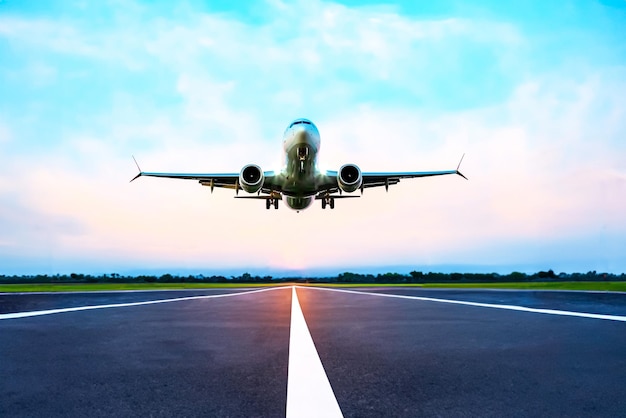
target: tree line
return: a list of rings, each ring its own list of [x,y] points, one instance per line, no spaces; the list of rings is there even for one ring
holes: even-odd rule
[[[201,274],[193,275],[175,275],[171,274],[151,275],[121,275],[116,273],[96,275],[74,273],[49,275],[45,274],[29,275],[0,275],[0,283],[8,284],[15,283],[132,283],[270,283],[297,282],[326,283],[435,283],[479,283],[553,281],[626,281],[626,274],[600,273],[593,271],[585,273],[556,273],[551,269],[530,274],[519,272],[512,272],[508,274],[490,273],[447,273],[412,271],[407,274],[398,273],[366,274],[347,272],[327,277],[274,277],[267,275],[261,276],[244,273],[238,276],[208,275]]]

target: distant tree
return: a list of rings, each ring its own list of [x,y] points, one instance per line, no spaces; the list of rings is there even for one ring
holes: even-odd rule
[[[160,282],[172,282],[174,281],[174,277],[171,274],[167,273],[168,274],[163,274],[159,279]]]
[[[553,270],[551,269],[546,272],[547,271],[539,271],[537,274],[537,276],[541,279],[552,279],[556,278],[556,276]]]
[[[426,276],[426,280],[429,282],[435,282],[433,283],[449,281],[448,280],[448,275],[443,273],[441,273],[429,272]]]
[[[249,283],[253,281],[252,278],[251,274],[247,272],[246,272],[237,278],[235,279],[240,282]]]
[[[340,274],[336,277],[335,281],[345,283],[350,283],[357,282],[359,281],[359,277],[360,275],[350,272],[345,272]]]
[[[419,271],[411,271],[409,274],[411,279],[409,280],[412,282],[416,283],[420,283],[424,281],[424,276],[423,272]]]
[[[405,282],[407,278],[408,277],[404,275],[399,273],[393,273],[389,272],[387,273],[378,275],[377,280],[378,283],[398,283]]]

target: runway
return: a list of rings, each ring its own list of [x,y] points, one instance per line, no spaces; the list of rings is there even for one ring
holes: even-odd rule
[[[325,289],[297,287],[290,287],[263,289],[230,289],[179,291],[0,295],[0,416],[222,416],[226,417],[337,416],[353,417],[414,416],[623,416],[626,406],[626,294],[542,291],[445,290],[410,288]]]

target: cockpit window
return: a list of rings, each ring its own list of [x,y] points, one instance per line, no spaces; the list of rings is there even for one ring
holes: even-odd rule
[[[288,127],[290,128],[298,124],[306,124],[311,125],[311,122],[310,122],[306,120],[298,120],[293,122],[292,122],[290,126]]]

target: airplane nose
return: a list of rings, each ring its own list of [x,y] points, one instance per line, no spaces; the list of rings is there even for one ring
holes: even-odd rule
[[[290,126],[286,134],[284,144],[284,148],[288,153],[294,146],[309,145],[312,150],[316,152],[319,146],[319,135],[316,130],[315,127],[310,124],[299,124]]]
[[[298,126],[294,129],[293,134],[293,138],[295,143],[297,143],[306,142],[308,137],[308,133],[306,129],[303,127]]]

